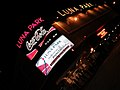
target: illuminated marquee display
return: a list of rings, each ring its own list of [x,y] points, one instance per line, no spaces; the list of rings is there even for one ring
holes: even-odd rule
[[[101,31],[96,35],[99,36],[101,37],[99,38],[103,38],[108,32],[105,31],[105,29],[101,29],[103,30]]]
[[[27,26],[27,29],[23,32],[25,33],[21,34],[17,42],[16,46],[20,49],[22,49],[19,51],[23,53],[22,55],[26,57],[24,58],[28,57],[26,58],[32,61],[35,65],[44,75],[48,75],[49,73],[55,65],[64,55],[66,53],[75,45],[68,39],[63,35],[55,28],[52,25],[48,24],[46,23],[48,22],[42,22],[44,21],[41,17],[36,19],[35,19],[33,23]],[[35,61],[36,63],[33,62]]]
[[[20,48],[21,48],[24,42],[24,41],[26,38],[34,28],[44,21],[41,17],[36,19],[35,19],[33,23],[29,25],[28,26],[26,31],[24,31],[23,35],[22,33],[18,40],[16,44],[17,47]]]
[[[34,39],[32,39],[29,41],[33,43],[27,44],[29,42],[26,42],[27,49],[29,50],[29,49],[33,51],[29,52],[31,53],[26,54],[26,55],[31,61],[33,59],[38,52],[39,51],[35,48],[36,49],[32,50],[33,47],[33,44],[34,46],[37,42],[36,43],[34,37],[36,37],[38,40],[39,41],[42,36],[44,36],[44,37],[40,43],[39,43],[38,47],[42,47],[44,43],[45,44],[46,44],[45,41],[49,34],[55,30],[57,29],[52,26],[47,32],[44,28],[43,31],[43,33],[39,34],[36,35],[38,36],[34,35],[32,38]],[[42,30],[43,29],[38,29],[38,30]],[[54,38],[56,34],[55,34],[53,38]],[[51,40],[50,38],[49,41]]]
[[[78,5],[78,7],[73,7],[64,9],[60,11],[57,11],[58,14],[62,16],[66,16],[67,15],[72,14],[83,9],[92,7],[94,5],[90,3],[86,3],[82,5]]]
[[[65,53],[75,45],[63,35],[62,35],[50,45],[41,56],[37,62],[36,65],[36,67],[46,75],[48,75],[48,74],[59,60],[60,60]]]
[[[29,51],[31,51],[34,45],[36,45],[39,40],[40,42],[40,40],[48,31],[43,28],[43,26],[40,27],[40,28],[35,31],[34,35],[31,39],[30,41],[26,41],[26,46]]]

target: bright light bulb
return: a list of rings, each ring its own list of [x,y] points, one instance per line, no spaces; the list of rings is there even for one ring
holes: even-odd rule
[[[113,4],[117,3],[115,2],[114,0]]]
[[[79,19],[76,17],[73,19],[76,21]]]

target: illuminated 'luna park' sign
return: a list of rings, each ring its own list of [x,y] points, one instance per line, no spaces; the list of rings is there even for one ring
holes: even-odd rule
[[[33,23],[29,25],[28,26],[26,31],[24,31],[23,35],[22,33],[18,40],[16,44],[17,47],[20,48],[22,47],[22,45],[24,42],[26,38],[30,33],[32,31],[33,31],[34,28],[44,21],[40,16],[39,18],[35,19]],[[36,34],[38,34],[37,31],[38,31],[37,29]],[[33,36],[33,38],[34,38],[34,37]]]
[[[26,56],[31,60],[35,57],[38,51],[38,47],[40,48],[45,46],[49,44],[50,40],[52,42],[57,37],[57,33],[58,33],[56,29],[57,28],[55,28],[52,26],[51,25],[49,29],[45,29],[44,26],[45,25],[43,25],[38,28],[34,31],[34,30],[34,28],[44,21],[46,20],[43,20],[40,16],[40,18],[35,19],[33,23],[29,25],[28,24],[27,30],[25,30],[23,34],[21,34],[16,44],[16,45],[19,49],[22,48],[28,52],[26,53],[25,51]],[[27,37],[31,35],[28,34],[33,33],[33,31],[35,32],[34,33],[31,38],[29,38]],[[25,42],[26,49],[25,47],[22,47]],[[53,33],[51,32],[56,31]],[[43,48],[42,50],[44,50]],[[53,37],[50,37],[51,36]]]
[[[78,7],[73,7],[64,9],[60,11],[57,11],[58,14],[62,16],[64,16],[75,13],[75,12],[80,11],[83,9],[92,7],[94,5],[90,3],[86,3],[82,5],[78,5]]]

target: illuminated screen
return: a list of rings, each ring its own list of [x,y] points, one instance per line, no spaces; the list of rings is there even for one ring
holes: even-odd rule
[[[74,46],[74,44],[68,39],[63,35],[62,35],[52,43],[45,51],[41,56],[38,61],[37,60],[36,66],[44,75],[48,75],[49,73],[58,61],[62,58],[64,54]]]

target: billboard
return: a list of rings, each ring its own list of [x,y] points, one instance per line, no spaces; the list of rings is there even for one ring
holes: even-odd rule
[[[36,64],[36,66],[44,75],[48,75],[49,73],[56,64],[63,56],[67,51],[71,49],[74,45],[72,42],[63,35],[62,35],[52,43],[45,51],[40,57],[38,60]]]
[[[20,56],[20,58],[22,54],[24,58],[30,61],[31,61],[35,68],[37,67],[37,69],[41,71],[44,76],[48,75],[49,73],[59,60],[63,57],[65,53],[71,49],[74,45],[70,40],[61,33],[53,26],[48,21],[41,17],[38,18],[34,18],[36,19],[31,22],[31,23],[25,26],[27,28],[23,28],[24,31],[23,32],[18,38],[16,45],[19,50],[22,53],[18,55]]]

